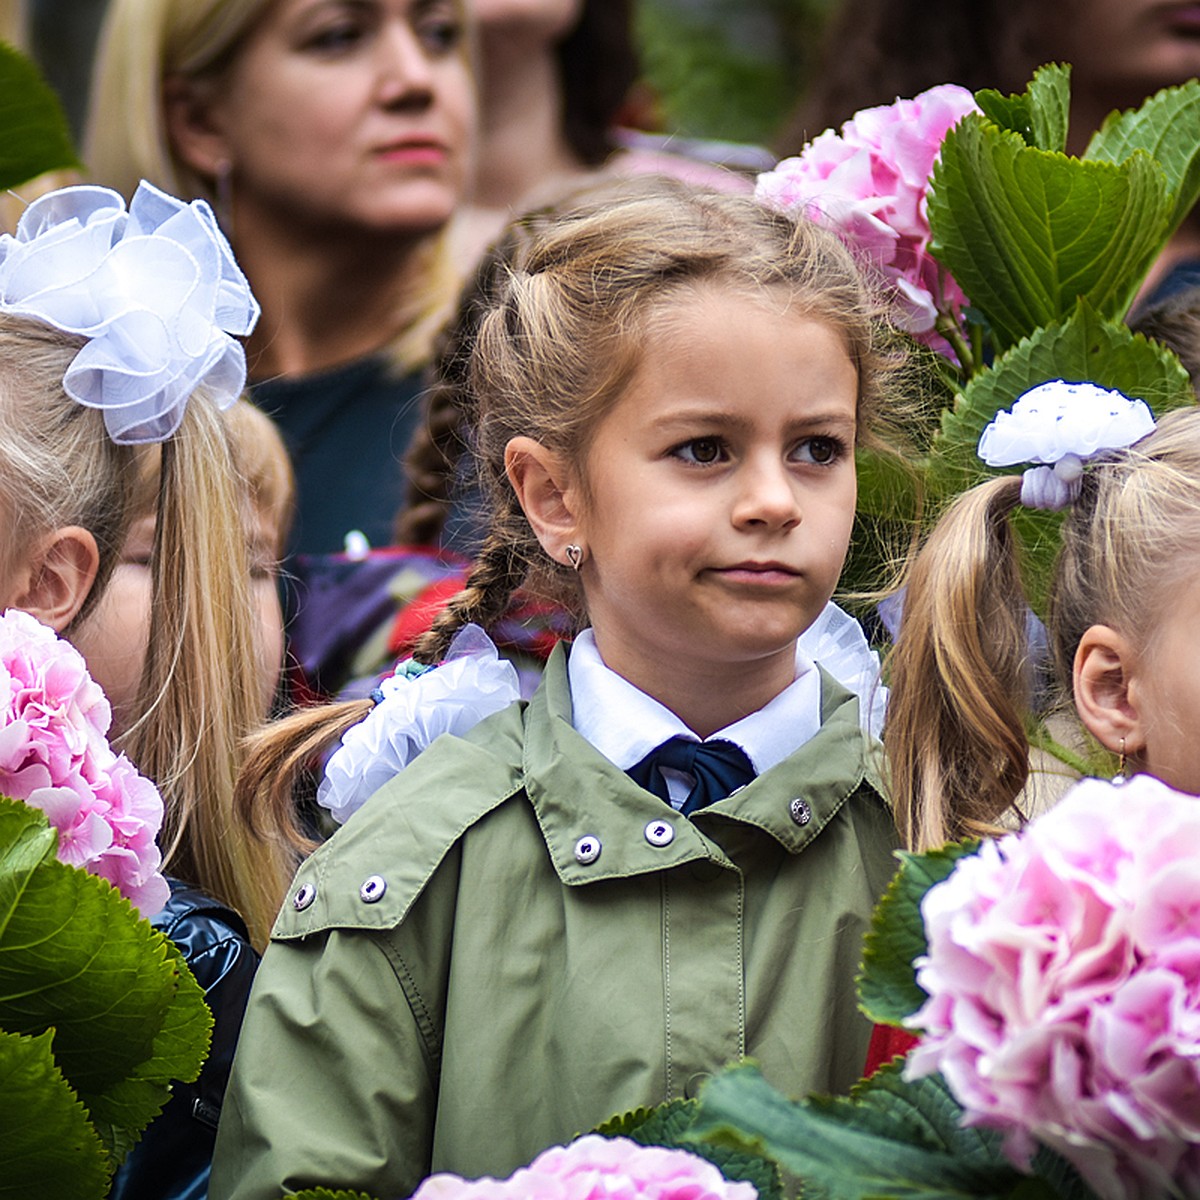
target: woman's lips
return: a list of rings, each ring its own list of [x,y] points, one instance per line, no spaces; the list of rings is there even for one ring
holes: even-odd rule
[[[400,163],[411,165],[440,165],[447,160],[449,152],[445,144],[433,140],[413,139],[390,144],[377,151],[377,156],[385,162]]]

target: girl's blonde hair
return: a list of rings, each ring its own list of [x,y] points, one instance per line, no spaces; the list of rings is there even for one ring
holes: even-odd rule
[[[963,837],[993,835],[1029,776],[1028,730],[1033,683],[1028,634],[1029,607],[1020,571],[1020,549],[1010,518],[1020,502],[1021,477],[1007,476],[986,482],[960,496],[938,523],[908,574],[900,636],[892,657],[891,692],[885,736],[897,824],[906,846],[924,850]],[[1108,624],[1144,648],[1176,582],[1195,572],[1200,550],[1200,410],[1190,409],[1165,416],[1155,431],[1127,451],[1114,452],[1088,465],[1080,495],[1066,518],[1048,606],[1048,628],[1058,684],[1064,697],[1069,695],[1076,649],[1088,627]]]
[[[297,861],[283,828],[277,836],[253,831],[233,815],[233,797],[243,738],[262,721],[261,698],[254,676],[256,615],[251,599],[240,482],[225,421],[201,389],[190,401],[179,431],[160,448],[119,446],[108,438],[101,411],[81,406],[65,394],[61,379],[84,340],[23,318],[0,315],[0,421],[0,495],[11,524],[7,551],[12,557],[53,529],[75,524],[93,533],[101,555],[98,577],[66,636],[91,612],[117,564],[132,523],[146,512],[146,479],[156,477],[156,533],[152,561],[152,600],[147,654],[132,717],[118,745],[162,790],[166,812],[161,839],[166,870],[198,885],[242,913],[257,945],[263,945]]]
[[[129,199],[142,179],[181,199],[203,198],[222,216],[223,204],[215,180],[197,172],[175,153],[168,131],[163,87],[173,77],[217,87],[273,0],[110,0],[99,40],[93,72],[83,156],[93,181],[113,188]],[[458,284],[446,237],[439,232],[426,238],[413,278],[422,281],[397,314],[397,334],[388,348],[399,366],[407,371],[428,360],[435,334],[444,321]],[[236,248],[234,230],[225,230]]]
[[[502,616],[520,586],[567,606],[581,620],[585,614],[576,575],[543,553],[504,471],[505,448],[513,437],[529,435],[581,473],[594,431],[622,394],[637,368],[650,316],[691,288],[710,285],[756,297],[785,297],[791,313],[826,323],[838,332],[857,371],[860,443],[873,444],[882,422],[882,378],[887,366],[874,299],[852,257],[836,236],[810,222],[772,213],[748,197],[721,195],[662,178],[607,182],[589,190],[559,213],[537,213],[523,220],[482,267],[444,349],[442,364],[464,425],[489,516],[488,532],[464,585],[416,648],[415,658],[429,663],[441,659],[458,629],[471,621],[488,628]],[[243,775],[242,796],[270,794],[275,805],[290,803],[290,778],[307,756],[366,713],[369,701],[309,711],[265,732]]]

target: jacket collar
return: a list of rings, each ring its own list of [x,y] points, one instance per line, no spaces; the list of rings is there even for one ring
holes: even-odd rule
[[[859,723],[858,700],[822,671],[821,729],[803,747],[732,796],[689,818],[677,813],[640,787],[573,729],[565,647],[560,645],[550,659],[541,686],[526,710],[523,761],[524,785],[559,877],[568,886],[631,876],[706,859],[733,866],[715,839],[722,824],[732,821],[761,828],[792,855],[804,850],[863,782],[883,794],[873,762],[879,746],[864,734]],[[591,862],[581,861],[576,849],[583,838],[599,842],[599,855]],[[655,844],[648,831],[666,823],[674,835],[666,845]]]

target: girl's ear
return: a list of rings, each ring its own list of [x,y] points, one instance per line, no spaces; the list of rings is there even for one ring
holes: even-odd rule
[[[506,472],[523,511],[542,547],[550,557],[563,564],[568,562],[566,546],[580,542],[580,528],[577,513],[579,496],[571,475],[561,457],[532,438],[523,436],[510,439],[505,451]]]
[[[99,552],[94,536],[80,526],[68,526],[54,530],[35,544],[26,569],[22,574],[12,606],[27,612],[60,633],[69,626],[88,598],[99,570]]]
[[[176,155],[201,177],[213,178],[230,166],[230,154],[222,125],[208,87],[179,75],[171,75],[164,80],[162,88],[164,119],[168,140]]]
[[[1074,660],[1073,685],[1076,708],[1083,725],[1101,744],[1114,753],[1136,754],[1145,744],[1144,724],[1139,702],[1139,691],[1134,675],[1136,659],[1132,645],[1125,637],[1109,626],[1096,625],[1089,628],[1082,637]]]

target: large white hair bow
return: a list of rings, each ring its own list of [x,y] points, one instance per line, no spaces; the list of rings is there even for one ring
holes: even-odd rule
[[[999,467],[1023,463],[1040,464],[1025,471],[1020,500],[1028,507],[1061,510],[1078,498],[1085,460],[1105,451],[1128,447],[1154,430],[1156,421],[1146,403],[1091,383],[1071,383],[1054,379],[1025,392],[1008,411],[1000,411],[984,431],[978,444],[978,456],[990,466]]]
[[[14,235],[0,235],[0,311],[25,316],[89,339],[65,372],[64,390],[81,404],[103,410],[106,427],[114,442],[128,444],[164,441],[179,427],[189,396],[203,383],[219,408],[231,406],[245,386],[246,364],[243,348],[231,335],[246,336],[255,326],[260,310],[209,205],[198,199],[186,204],[142,181],[127,210],[120,194],[95,186],[70,187],[44,195],[26,209]]]

